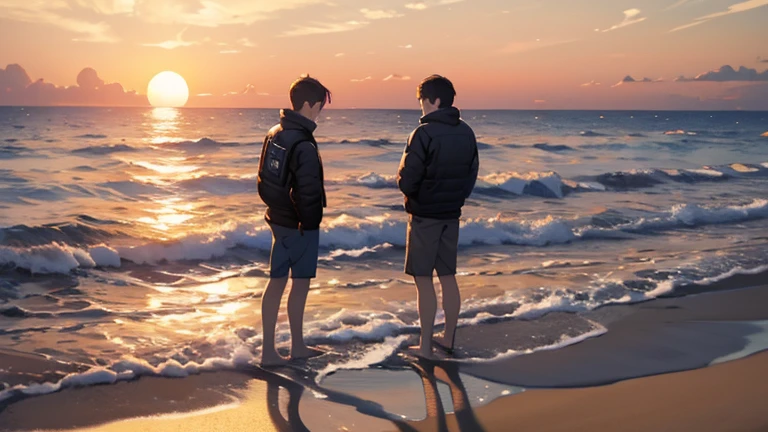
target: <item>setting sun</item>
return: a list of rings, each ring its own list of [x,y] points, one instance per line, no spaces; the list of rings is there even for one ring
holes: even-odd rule
[[[189,89],[186,82],[182,76],[172,71],[164,71],[154,76],[148,85],[147,94],[150,104],[155,107],[181,107],[185,105],[189,97]]]

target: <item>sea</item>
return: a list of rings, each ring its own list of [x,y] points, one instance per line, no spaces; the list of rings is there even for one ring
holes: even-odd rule
[[[88,368],[79,381],[42,382],[16,386],[0,382],[0,400],[20,390],[33,394],[55,391],[70,383],[103,383],[153,374],[179,376],[259,361],[261,343],[260,298],[267,282],[271,237],[256,188],[256,176],[263,136],[278,120],[279,109],[231,109],[0,107],[0,346]],[[465,206],[461,222],[458,276],[463,301],[460,327],[509,320],[537,320],[551,313],[583,313],[606,305],[644,302],[658,297],[704,292],[714,283],[747,275],[768,278],[768,112],[531,111],[465,110],[461,116],[477,133],[481,176]],[[419,331],[415,285],[403,272],[407,215],[395,179],[408,134],[419,124],[419,110],[326,110],[321,114],[316,135],[325,167],[328,204],[322,224],[318,277],[313,281],[305,317],[307,343],[327,346],[338,354],[322,366],[328,370],[369,367],[384,362]],[[463,353],[467,361],[477,362],[566,345],[608,331],[597,324],[574,328],[565,319],[561,329],[548,322],[541,334],[526,335],[521,346],[500,345]],[[284,308],[278,326],[278,343],[287,347],[290,332]]]

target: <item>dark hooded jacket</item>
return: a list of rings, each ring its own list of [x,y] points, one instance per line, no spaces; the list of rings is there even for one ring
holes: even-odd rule
[[[313,133],[317,126],[313,121],[292,110],[286,109],[280,111],[280,123],[272,128],[265,138],[260,159],[258,179],[258,191],[261,198],[267,206],[266,219],[270,223],[284,227],[311,230],[319,229],[326,203],[322,162]]]
[[[476,140],[473,130],[460,117],[460,111],[454,107],[440,109],[421,118],[419,127],[414,130],[410,136],[401,161],[397,180],[398,186],[405,196],[405,208],[408,213],[422,217],[437,219],[455,219],[461,217],[461,209],[475,186],[479,167],[479,158]]]

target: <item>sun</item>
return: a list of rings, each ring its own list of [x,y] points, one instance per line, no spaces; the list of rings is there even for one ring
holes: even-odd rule
[[[150,104],[154,107],[182,107],[187,103],[189,96],[189,89],[186,82],[182,76],[172,71],[163,71],[154,76],[148,85],[147,93]]]

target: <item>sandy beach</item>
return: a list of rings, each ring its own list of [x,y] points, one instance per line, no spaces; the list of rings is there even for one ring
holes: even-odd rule
[[[494,335],[505,334],[525,338],[524,329],[539,320],[585,319],[609,328],[607,333],[567,347],[479,363],[440,361],[400,370],[345,371],[308,386],[254,368],[200,374],[181,379],[150,377],[116,384],[67,389],[53,394],[7,400],[0,413],[0,430],[184,431],[293,430],[329,431],[342,430],[474,430],[503,431],[513,425],[516,430],[605,430],[636,431],[645,430],[755,431],[768,429],[768,416],[763,403],[768,393],[763,381],[768,374],[765,331],[767,286],[663,299],[627,306],[609,306],[581,315],[559,314],[533,321],[515,320],[459,329],[459,345],[504,343]],[[1,379],[10,384],[35,379],[61,368],[40,357],[6,351],[0,355]],[[498,393],[496,400],[477,397],[476,389],[484,385],[520,389]],[[421,413],[414,418],[396,420],[404,411]]]

